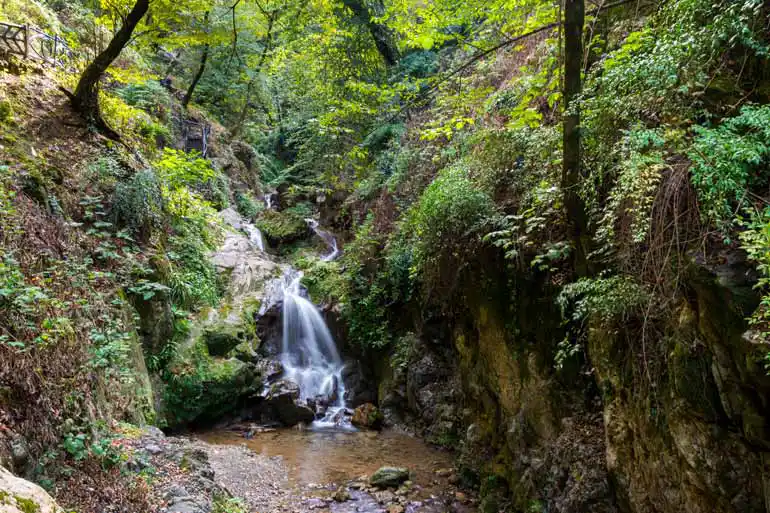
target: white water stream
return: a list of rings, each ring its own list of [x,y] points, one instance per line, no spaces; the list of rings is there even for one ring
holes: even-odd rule
[[[241,226],[243,230],[247,233],[249,240],[250,244],[262,252],[265,252],[265,248],[264,239],[262,234],[260,230],[255,226],[251,224],[247,223],[242,223]]]
[[[338,247],[336,238],[330,233],[319,228],[319,224],[316,220],[308,218],[309,219],[305,219],[306,222],[314,232],[317,235],[325,242],[332,252],[321,258],[324,261],[331,261],[336,259],[340,253]]]
[[[342,375],[344,365],[332,336],[320,312],[313,303],[306,298],[300,285],[302,274],[298,271],[284,276],[283,291],[283,342],[281,359],[286,377],[299,385],[301,402],[314,401],[318,412],[323,412],[322,417],[314,422],[314,427],[346,427],[348,422],[346,416],[345,391]]]

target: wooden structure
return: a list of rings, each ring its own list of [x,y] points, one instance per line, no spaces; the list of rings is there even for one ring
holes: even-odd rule
[[[184,144],[184,151],[188,152],[192,151],[196,151],[200,152],[202,157],[206,157],[208,150],[208,138],[210,134],[211,128],[210,124],[200,122],[193,120],[184,120],[182,133]]]
[[[18,25],[4,22],[0,22],[0,50],[27,59],[38,61],[55,66],[66,67],[71,61],[73,57],[73,52],[62,38],[57,35],[52,36],[29,25]]]

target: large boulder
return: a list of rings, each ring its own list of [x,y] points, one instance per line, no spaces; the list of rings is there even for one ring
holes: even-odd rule
[[[299,403],[300,391],[299,386],[293,381],[286,379],[281,379],[271,384],[265,398],[265,404],[271,414],[284,425],[289,426],[293,426],[300,423],[308,423],[313,421],[315,416],[314,411],[306,405]]]
[[[354,426],[371,429],[381,429],[384,418],[383,415],[376,406],[370,403],[366,403],[355,408],[351,421]]]
[[[35,484],[15,476],[3,467],[0,467],[0,513],[61,513],[62,510],[45,490],[39,486]]]
[[[407,468],[395,467],[389,467],[385,466],[380,468],[370,477],[369,481],[370,485],[380,488],[396,488],[409,479],[409,471]]]

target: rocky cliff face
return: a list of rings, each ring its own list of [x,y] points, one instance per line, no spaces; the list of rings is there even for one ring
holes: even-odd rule
[[[417,328],[420,341],[406,366],[392,365],[382,372],[379,398],[389,420],[415,425],[433,441],[460,448],[460,459],[466,469],[465,478],[482,488],[482,510],[491,511],[507,506],[519,511],[577,512],[629,511],[638,513],[764,511],[767,486],[764,458],[768,447],[766,402],[770,392],[762,358],[768,349],[754,344],[743,319],[751,307],[751,281],[741,269],[707,269],[699,265],[689,276],[670,321],[642,334],[643,321],[637,319],[611,328],[591,327],[582,360],[558,372],[554,370],[554,352],[563,335],[552,289],[531,277],[477,281],[487,283],[516,283],[464,289],[464,311]],[[442,331],[432,327],[436,323],[451,327]]]

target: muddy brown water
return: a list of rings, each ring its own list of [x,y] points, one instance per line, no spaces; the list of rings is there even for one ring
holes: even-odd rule
[[[253,438],[247,439],[240,432],[218,431],[201,434],[200,438],[211,444],[243,444],[253,451],[268,457],[281,457],[288,470],[290,482],[298,487],[340,485],[364,475],[370,475],[382,466],[406,467],[411,471],[413,481],[428,493],[445,484],[436,475],[435,470],[451,468],[453,464],[451,455],[407,434],[391,431],[376,432],[372,431],[317,431],[290,429],[282,429],[268,432],[255,434]]]

